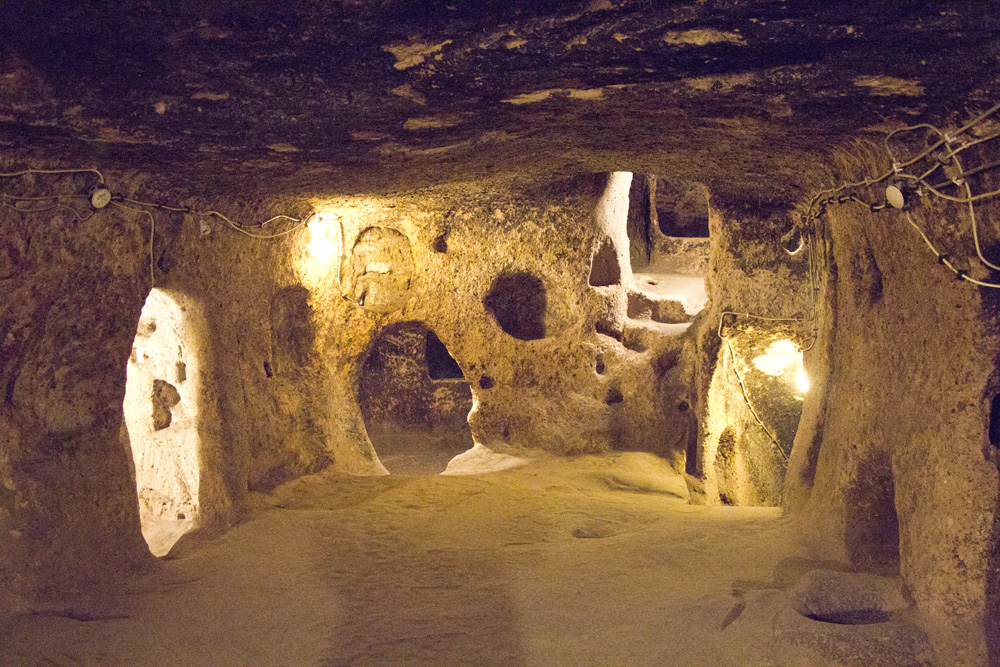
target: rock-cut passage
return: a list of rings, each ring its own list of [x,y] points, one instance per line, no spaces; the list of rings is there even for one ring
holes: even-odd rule
[[[363,366],[359,390],[359,399],[369,437],[382,463],[391,474],[434,474],[442,472],[453,457],[472,447],[473,441],[467,418],[472,406],[472,392],[459,367],[439,338],[421,322],[404,322],[387,327],[378,337]]]
[[[174,299],[162,291],[153,289],[144,305],[128,364],[122,435],[123,445],[131,447],[143,534],[154,555],[164,555],[181,535],[192,528],[198,513],[199,453],[197,376],[198,362],[194,338],[183,312]]]

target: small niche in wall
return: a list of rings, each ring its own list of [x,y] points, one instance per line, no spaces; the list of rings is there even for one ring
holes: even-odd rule
[[[546,289],[541,279],[528,272],[502,273],[494,279],[489,292],[483,300],[484,307],[493,314],[503,331],[520,340],[534,340],[546,337],[546,326],[545,322],[547,306]]]
[[[391,312],[402,308],[408,299],[414,272],[414,263],[409,239],[399,231],[390,227],[372,226],[363,230],[358,236],[347,264],[343,282],[343,289],[348,298],[360,306],[374,312]]]
[[[617,253],[614,243],[609,239],[604,239],[592,258],[591,269],[589,284],[596,287],[616,285],[621,284],[621,268],[619,264]]]
[[[888,454],[881,452],[859,465],[855,480],[844,492],[850,510],[845,525],[845,539],[848,558],[852,564],[862,568],[894,574],[898,573],[900,564],[899,541],[899,524],[895,506],[895,494],[893,473]]]
[[[629,195],[629,205],[626,226],[627,235],[629,240],[629,250],[631,266],[634,271],[641,271],[650,265],[654,244],[654,240],[651,233],[654,225],[652,216],[651,195],[655,196],[655,176],[649,176],[641,174],[633,174]]]
[[[459,365],[449,352],[446,346],[433,331],[428,330],[426,335],[425,352],[429,377],[434,380],[451,379],[464,379],[464,375]]]
[[[669,237],[684,237],[693,238],[709,236],[708,203],[708,190],[699,184],[661,176],[656,178],[655,192],[653,204],[660,232]]]

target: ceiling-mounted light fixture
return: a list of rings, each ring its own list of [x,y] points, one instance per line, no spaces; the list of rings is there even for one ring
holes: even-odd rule
[[[898,210],[902,210],[906,204],[906,200],[901,183],[894,183],[887,186],[885,190],[886,200],[889,205]]]
[[[109,205],[112,200],[112,192],[108,189],[103,187],[99,187],[91,193],[90,202],[95,209],[102,209]]]
[[[912,198],[923,196],[921,189],[915,181],[896,176],[890,180],[885,190],[886,200],[886,204],[898,210],[909,210]]]
[[[799,226],[795,226],[781,237],[781,245],[788,254],[793,255],[801,251],[804,245],[803,235]]]

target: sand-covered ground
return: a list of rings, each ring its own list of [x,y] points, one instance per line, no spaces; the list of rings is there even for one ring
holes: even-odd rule
[[[263,498],[252,518],[214,541],[184,545],[112,599],[76,601],[49,613],[19,617],[0,631],[0,664],[119,665],[198,665],[483,664],[524,665],[824,664],[863,659],[875,649],[884,658],[914,659],[920,636],[905,620],[852,626],[812,620],[797,612],[794,586],[810,569],[840,569],[787,538],[793,531],[777,509],[690,506],[682,478],[650,454],[536,460],[503,471],[472,475],[352,477],[318,474],[289,483]]]

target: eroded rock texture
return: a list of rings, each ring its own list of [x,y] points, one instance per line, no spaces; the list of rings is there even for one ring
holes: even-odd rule
[[[989,3],[653,3],[641,1],[436,3],[144,3],[116,0],[98,8],[37,1],[5,7],[0,83],[0,618],[82,591],[107,591],[154,562],[142,537],[149,519],[189,522],[195,541],[231,527],[277,484],[325,469],[362,476],[394,472],[391,460],[431,453],[417,468],[436,471],[472,443],[509,455],[650,451],[685,473],[693,503],[783,506],[805,541],[848,567],[899,578],[941,663],[1000,660],[1000,563],[997,290],[997,273],[976,257],[998,258],[998,203],[985,196],[970,210],[961,197],[998,189],[996,119],[960,127],[1000,98],[999,16]],[[907,211],[884,206],[890,184],[905,197]],[[176,307],[169,316],[144,311],[166,297]],[[888,130],[916,123],[927,125],[887,140]],[[924,637],[904,623],[900,637]]]

